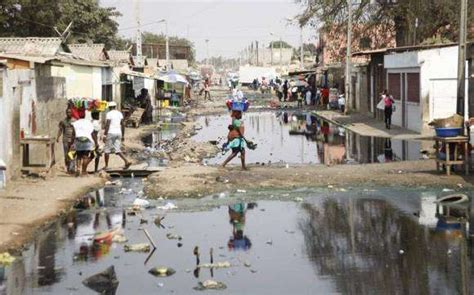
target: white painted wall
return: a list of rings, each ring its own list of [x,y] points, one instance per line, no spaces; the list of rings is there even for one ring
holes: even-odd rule
[[[13,93],[11,85],[10,87],[8,72],[6,68],[0,68],[0,79],[2,79],[3,84],[2,90],[0,94],[0,158],[8,167],[12,156],[12,137],[11,130],[12,126],[13,104]]]
[[[439,48],[417,51],[389,54],[384,57],[384,65],[388,72],[407,72],[420,71],[420,104],[412,103],[408,103],[408,129],[421,132],[428,122],[435,118],[446,117],[455,113],[456,107],[455,101],[456,93],[456,85],[449,81],[442,81],[452,79],[457,77],[457,70],[458,46],[450,46],[452,47]],[[402,107],[400,103],[396,103],[397,110],[392,117],[393,123],[395,125],[401,126]],[[424,115],[422,110],[425,107],[429,108],[429,113]],[[422,105],[426,102],[430,103],[429,106]]]
[[[64,64],[60,66],[51,66],[51,76],[66,77],[66,98],[79,97],[102,98],[102,78],[101,67],[85,66],[79,65]]]

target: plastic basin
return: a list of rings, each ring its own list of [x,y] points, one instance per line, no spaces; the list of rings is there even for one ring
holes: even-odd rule
[[[456,127],[457,128],[450,127],[452,128],[435,128],[436,134],[439,137],[455,137],[460,135],[462,131],[462,128]]]

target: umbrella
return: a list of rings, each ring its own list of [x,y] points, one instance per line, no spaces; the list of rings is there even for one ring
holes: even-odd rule
[[[170,71],[166,73],[160,73],[158,77],[158,79],[163,81],[167,83],[184,83],[184,84],[188,83],[188,82],[185,77],[179,74],[174,71]]]

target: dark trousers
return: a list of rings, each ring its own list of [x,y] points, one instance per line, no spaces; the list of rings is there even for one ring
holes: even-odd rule
[[[384,120],[385,122],[386,128],[390,128],[391,124],[392,108],[393,107],[388,107],[386,106],[384,110],[384,114],[385,116]]]

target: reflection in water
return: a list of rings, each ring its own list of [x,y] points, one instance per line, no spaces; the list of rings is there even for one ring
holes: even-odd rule
[[[229,215],[229,221],[232,226],[232,235],[228,242],[228,248],[231,250],[241,250],[246,251],[250,249],[252,244],[249,238],[244,234],[245,221],[245,214],[248,209],[252,209],[257,205],[254,203],[250,203],[247,205],[244,203],[235,203],[237,204],[230,205],[228,209]]]
[[[243,120],[246,127],[246,137],[257,143],[258,149],[247,152],[246,159],[249,163],[291,163],[302,164],[306,163],[331,165],[361,163],[370,163],[411,160],[420,160],[421,141],[406,141],[375,137],[367,137],[356,134],[323,120],[311,113],[282,111],[275,113],[269,112],[249,113],[244,116]],[[199,119],[200,124],[206,126],[193,138],[200,142],[215,140],[220,137],[224,138],[230,118],[226,116],[206,116]],[[207,161],[211,164],[220,164],[227,156],[220,154]]]
[[[396,208],[382,200],[368,199],[326,199],[320,204],[304,204],[308,218],[300,224],[305,237],[306,250],[319,275],[333,277],[339,292],[347,294],[372,294],[382,292],[392,294],[455,294],[469,294],[468,289],[472,287],[467,270],[471,259],[467,254],[467,238],[461,226],[426,228],[418,223],[416,215],[403,214]],[[439,220],[445,220],[443,216],[439,215]]]

